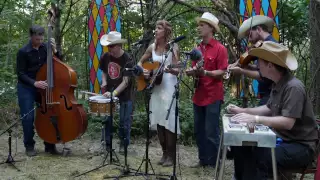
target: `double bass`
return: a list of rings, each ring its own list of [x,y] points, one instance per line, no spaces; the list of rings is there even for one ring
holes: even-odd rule
[[[53,55],[50,41],[52,34],[54,15],[54,11],[50,10],[48,12],[49,16],[48,31],[47,59],[47,63],[42,66],[38,72],[36,78],[37,81],[47,81],[48,87],[45,89],[39,89],[38,91],[40,95],[39,105],[36,110],[35,128],[40,138],[49,143],[55,144],[60,143],[65,143],[73,140],[81,136],[87,130],[87,116],[83,106],[78,103],[74,95],[74,91],[77,86],[77,76],[75,71],[69,66]]]

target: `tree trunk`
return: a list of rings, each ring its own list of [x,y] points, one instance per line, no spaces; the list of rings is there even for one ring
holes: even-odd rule
[[[320,50],[319,52],[320,46],[320,19],[319,21],[320,13],[320,0],[310,0],[310,5],[309,10],[310,20],[309,18],[310,24],[310,38],[311,42],[310,46],[311,60],[310,58],[311,75],[310,96],[313,103],[314,111],[316,115],[320,115],[320,61]]]
[[[55,12],[55,21],[54,32],[54,36],[56,44],[57,49],[62,55],[62,40],[61,27],[61,23],[62,9],[65,5],[65,0],[57,0],[56,3],[52,3],[51,5]]]

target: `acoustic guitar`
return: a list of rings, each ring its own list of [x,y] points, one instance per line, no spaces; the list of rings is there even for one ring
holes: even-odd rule
[[[162,80],[162,78],[163,72],[160,72],[163,71],[159,69],[159,68],[161,65],[161,63],[156,61],[157,62],[147,61],[142,64],[142,67],[147,70],[150,71],[150,77],[149,79],[145,79],[143,72],[139,77],[138,75],[137,82],[137,91],[141,91],[143,90],[154,80],[156,85],[157,85],[161,84]],[[157,74],[157,77],[154,77],[152,76],[156,74]],[[159,73],[156,72],[160,71]],[[156,78],[155,80],[153,79]]]
[[[163,67],[162,69],[158,69],[161,67],[161,63],[159,62],[145,61],[142,65],[143,68],[148,70],[149,72],[150,70],[150,78],[146,80],[143,74],[143,72],[137,79],[137,91],[141,91],[145,89],[150,84],[151,84],[153,80],[155,85],[160,85],[162,81],[163,73]],[[167,66],[166,67],[170,69],[173,68],[183,68],[184,66],[184,64],[171,64]],[[156,73],[158,75],[155,77]],[[159,73],[157,72],[160,71]]]

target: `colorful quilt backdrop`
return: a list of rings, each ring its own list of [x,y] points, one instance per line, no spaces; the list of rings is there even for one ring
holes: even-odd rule
[[[98,68],[100,59],[102,54],[109,50],[105,47],[101,46],[100,41],[101,36],[111,31],[116,31],[120,32],[121,27],[120,16],[120,12],[118,4],[118,0],[92,0],[89,9],[88,32],[88,41],[89,45],[88,49],[89,53],[89,81],[90,91],[96,93],[102,93],[100,86],[101,84],[102,71]]]

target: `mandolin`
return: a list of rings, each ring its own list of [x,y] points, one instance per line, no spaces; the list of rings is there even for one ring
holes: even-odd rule
[[[197,62],[195,66],[197,70],[201,68],[201,66],[202,68],[204,64],[204,60],[202,58],[201,60]],[[199,85],[199,76],[198,75],[194,77],[194,88],[197,88]]]

